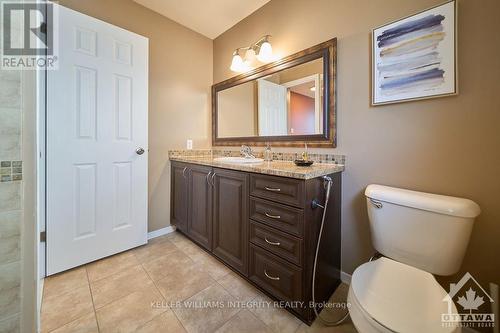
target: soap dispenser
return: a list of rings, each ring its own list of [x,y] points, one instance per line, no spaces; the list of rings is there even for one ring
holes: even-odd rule
[[[305,148],[302,154],[302,160],[305,161],[309,161],[308,150],[307,143],[305,143]]]
[[[272,155],[271,147],[269,143],[267,143],[265,148],[264,151],[264,160],[267,162],[271,162],[273,159],[273,153]]]

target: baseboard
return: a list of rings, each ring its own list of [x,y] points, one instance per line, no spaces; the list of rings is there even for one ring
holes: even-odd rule
[[[351,282],[351,275],[345,272],[341,271],[340,276],[342,282],[349,285]]]
[[[175,226],[167,226],[167,227],[156,230],[153,231],[148,233],[148,237],[147,235],[148,240],[165,235],[171,233],[175,231]]]

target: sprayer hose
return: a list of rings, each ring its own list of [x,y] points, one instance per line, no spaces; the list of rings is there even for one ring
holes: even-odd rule
[[[321,318],[316,308],[315,291],[315,282],[319,250],[323,231],[329,199],[332,182],[333,182],[331,178],[325,176],[324,178],[327,184],[326,191],[326,196],[323,211],[322,219],[316,248],[314,262],[313,266],[312,287],[312,294],[313,308],[314,312],[319,320],[326,326],[336,326],[340,324],[345,321],[345,320],[349,315],[349,311],[340,319],[336,321],[332,322],[326,320]]]

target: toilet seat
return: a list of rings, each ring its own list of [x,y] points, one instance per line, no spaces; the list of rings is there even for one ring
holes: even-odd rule
[[[448,294],[438,283],[432,274],[387,258],[383,257],[378,260],[366,263],[358,267],[353,274],[349,294],[353,322],[360,331],[379,332],[457,332],[457,327],[442,326],[441,314],[448,312],[448,304],[442,300]],[[452,312],[457,312],[453,303]]]

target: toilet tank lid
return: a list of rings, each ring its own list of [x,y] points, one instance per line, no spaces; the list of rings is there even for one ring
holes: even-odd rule
[[[479,215],[481,211],[479,206],[473,201],[468,199],[453,197],[409,190],[375,184],[367,185],[365,192],[365,196],[372,199],[418,209],[459,217],[474,218]]]

